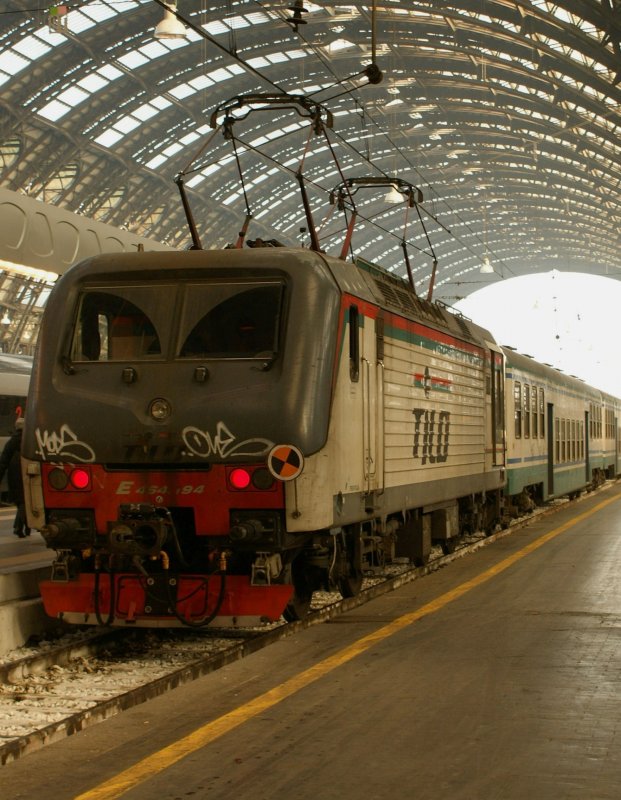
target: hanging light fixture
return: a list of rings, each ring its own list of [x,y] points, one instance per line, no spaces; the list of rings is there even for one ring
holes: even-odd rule
[[[0,324],[7,326],[11,324],[11,320],[9,316],[7,311],[5,311],[3,316],[1,320],[0,319]]]
[[[394,204],[403,202],[404,198],[403,194],[399,190],[396,184],[392,183],[390,189],[386,195],[384,199],[385,202]]]
[[[480,273],[489,274],[494,272],[494,269],[492,265],[488,256],[484,256],[483,263],[480,269]]]
[[[185,38],[187,34],[186,28],[180,20],[175,15],[177,8],[176,2],[166,3],[167,7],[164,11],[164,17],[156,27],[154,31],[154,37],[157,39],[174,39]]]

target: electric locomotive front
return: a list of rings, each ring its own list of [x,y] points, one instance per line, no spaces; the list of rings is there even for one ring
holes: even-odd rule
[[[45,312],[27,412],[23,448],[29,521],[57,553],[51,579],[40,585],[47,614],[78,623],[161,625],[247,624],[278,619],[292,597],[292,565],[305,540],[286,531],[284,481],[298,473],[303,457],[319,450],[327,438],[339,317],[340,293],[321,256],[307,251],[266,248],[108,255],[93,258],[67,271],[53,290]]]

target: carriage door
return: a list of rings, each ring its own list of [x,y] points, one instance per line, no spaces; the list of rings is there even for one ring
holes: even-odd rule
[[[382,312],[376,317],[374,326],[367,323],[362,329],[361,377],[363,393],[363,432],[362,430],[365,492],[383,489],[384,453],[383,445],[384,433],[384,401],[384,318]],[[364,322],[372,322],[367,316]]]
[[[547,451],[548,461],[547,466],[548,486],[547,491],[549,496],[554,494],[554,449],[555,439],[554,416],[554,407],[552,403],[547,403]]]
[[[490,353],[491,359],[491,401],[492,453],[494,466],[503,466],[505,462],[505,420],[504,411],[505,407],[504,394],[504,361],[502,353],[492,349]]]

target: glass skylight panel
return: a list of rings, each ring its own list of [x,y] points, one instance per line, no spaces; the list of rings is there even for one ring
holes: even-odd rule
[[[140,120],[144,122],[158,114],[158,109],[149,103],[145,103],[132,112],[135,117]]]
[[[165,162],[168,159],[164,156],[159,154],[153,158],[144,165],[149,169],[155,169]],[[190,185],[189,181],[187,185]]]
[[[124,117],[119,120],[112,126],[114,130],[119,131],[125,135],[130,132],[136,128],[140,126],[140,121],[136,119],[130,115]]]
[[[70,111],[70,107],[56,100],[53,100],[35,113],[51,121],[56,121]]]
[[[39,38],[33,35],[30,35],[15,43],[12,48],[15,51],[27,57],[31,60],[35,60],[52,49],[49,45],[45,43]]]
[[[169,93],[176,98],[181,100],[195,93],[195,89],[186,83],[184,83],[170,89]]]
[[[150,103],[160,110],[167,108],[172,105],[172,101],[162,96],[158,96],[158,97],[151,99]]]
[[[211,35],[217,36],[218,34],[229,33],[230,30],[229,27],[220,21],[215,21],[213,22],[207,23],[202,26],[205,31]]]
[[[86,15],[97,23],[102,22],[116,15],[118,12],[107,4],[99,0],[99,2],[83,5],[81,8],[82,13]],[[133,2],[131,6],[135,5]]]
[[[107,64],[98,69],[98,73],[110,81],[112,81],[124,74],[123,72],[116,67],[110,64]]]
[[[104,87],[108,85],[109,82],[96,73],[93,73],[78,81],[77,85],[92,95]]]
[[[70,106],[75,106],[82,102],[89,97],[89,94],[76,86],[69,88],[57,96],[57,100],[67,104]]]
[[[178,152],[184,148],[180,143],[174,143],[166,148],[162,153],[168,157],[170,157]]]
[[[206,76],[202,75],[189,81],[189,85],[193,87],[197,92],[203,89],[213,85],[213,81]]]
[[[147,59],[154,60],[164,55],[168,55],[170,51],[161,41],[153,41],[138,49]]]
[[[96,143],[108,148],[113,146],[115,144],[122,138],[123,138],[123,134],[116,131],[110,128],[94,140]]]
[[[118,58],[118,61],[129,69],[135,69],[143,65],[150,60],[138,51],[132,51]]]
[[[227,69],[223,68],[220,68],[208,73],[208,77],[215,83],[219,83],[228,80],[231,76]]]
[[[67,16],[68,24],[68,28],[72,34],[77,34],[81,33],[97,24],[94,20],[83,14],[80,11],[74,10],[69,12]]]
[[[186,181],[186,187],[192,188],[203,182],[205,180],[205,176],[199,174]]]
[[[21,57],[11,50],[8,50],[0,54],[0,69],[6,72],[10,75],[15,75],[30,65],[31,62]]]
[[[288,60],[287,56],[283,52],[276,53],[270,54],[267,57],[270,63],[275,64],[284,62]]]
[[[200,138],[199,134],[195,132],[192,132],[180,139],[181,144],[185,146],[189,145],[195,141]]]
[[[240,15],[227,19],[226,22],[231,29],[235,30],[242,29],[248,27],[252,24],[249,20],[244,17]]]
[[[253,25],[263,24],[269,21],[268,15],[262,12],[253,12],[244,15],[247,20]]]

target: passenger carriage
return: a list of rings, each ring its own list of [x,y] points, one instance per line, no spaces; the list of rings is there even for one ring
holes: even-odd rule
[[[504,347],[506,359],[507,435],[507,494],[512,500],[512,505],[518,509],[559,496],[575,494],[618,474],[615,398],[610,397],[605,401],[601,392],[589,386],[583,381]]]

